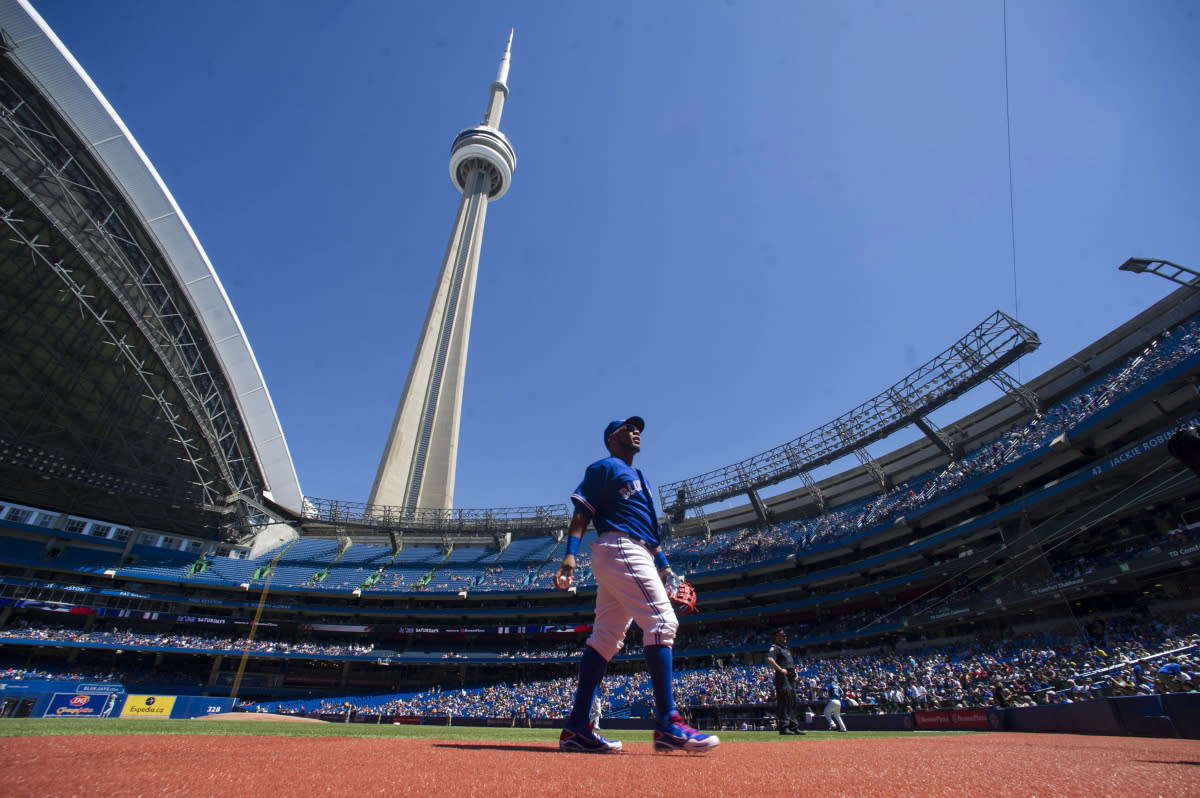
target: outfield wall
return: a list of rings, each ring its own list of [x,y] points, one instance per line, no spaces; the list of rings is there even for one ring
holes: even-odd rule
[[[114,682],[84,682],[57,680],[29,680],[25,681],[0,681],[0,717],[21,716],[44,718],[73,718],[78,719],[116,717],[127,718],[161,718],[184,719],[232,712],[236,702],[234,698],[187,695],[149,694],[129,694],[122,684]]]
[[[1092,734],[1116,736],[1175,737],[1200,739],[1200,693],[1173,693],[1161,695],[1102,698],[1074,703],[1012,708],[986,707],[927,710],[904,713],[872,714],[843,712],[842,716],[849,731],[1002,731]],[[701,728],[715,728],[727,719],[757,717],[759,727],[766,725],[774,711],[774,705],[746,705],[742,707],[689,707],[689,713]],[[823,704],[802,704],[799,709],[801,716],[807,708],[816,714],[808,728],[819,730],[827,729],[827,723],[821,714]],[[634,728],[645,726],[647,720],[632,721]],[[611,728],[621,728],[621,722],[614,720],[608,723]]]
[[[986,707],[927,710],[904,713],[873,714],[842,712],[848,731],[1000,731],[1091,734],[1112,736],[1177,737],[1200,739],[1200,693],[1104,698],[1075,703],[1013,708]],[[328,713],[315,716],[328,722],[436,726],[561,728],[562,718],[505,718],[392,716],[363,713]],[[717,731],[727,726],[737,729],[744,720],[755,730],[773,730],[773,705],[751,704],[727,707],[697,706],[687,708],[693,723],[700,729]],[[604,718],[601,727],[614,731],[653,728],[649,718]],[[827,728],[821,705],[800,704],[800,714],[807,708],[815,713],[807,729],[823,731]]]

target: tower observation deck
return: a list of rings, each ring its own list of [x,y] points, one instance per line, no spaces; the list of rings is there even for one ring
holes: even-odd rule
[[[370,495],[369,504],[397,507],[407,511],[422,509],[452,509],[462,399],[473,304],[482,237],[488,203],[505,195],[512,181],[517,159],[512,146],[499,128],[506,97],[512,38],[511,33],[495,79],[490,86],[490,100],[482,123],[458,133],[452,144],[449,169],[451,180],[462,195],[437,282]]]

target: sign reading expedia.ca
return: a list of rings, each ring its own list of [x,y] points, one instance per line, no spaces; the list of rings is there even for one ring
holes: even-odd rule
[[[175,696],[132,695],[128,695],[120,716],[124,717],[146,717],[169,718],[175,702]]]

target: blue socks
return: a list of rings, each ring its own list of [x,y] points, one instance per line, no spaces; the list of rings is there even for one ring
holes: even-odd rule
[[[644,654],[653,689],[658,723],[662,723],[676,708],[674,703],[672,682],[673,674],[672,647],[664,645],[646,645],[644,649]]]
[[[582,729],[587,726],[595,692],[607,670],[608,662],[593,647],[585,646],[580,666],[579,679],[573,707],[566,721],[566,728]],[[671,646],[661,645],[644,646],[644,654],[654,694],[656,715],[659,723],[664,722],[669,715],[676,710],[673,694],[673,654]]]
[[[584,729],[589,722],[590,712],[596,689],[606,672],[608,663],[597,651],[586,644],[580,666],[579,680],[574,703],[565,725],[570,729]]]

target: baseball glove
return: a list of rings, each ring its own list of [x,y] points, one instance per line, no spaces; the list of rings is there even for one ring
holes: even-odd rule
[[[678,615],[686,615],[696,612],[697,595],[695,589],[685,578],[675,575],[667,586],[668,596],[675,610]]]

